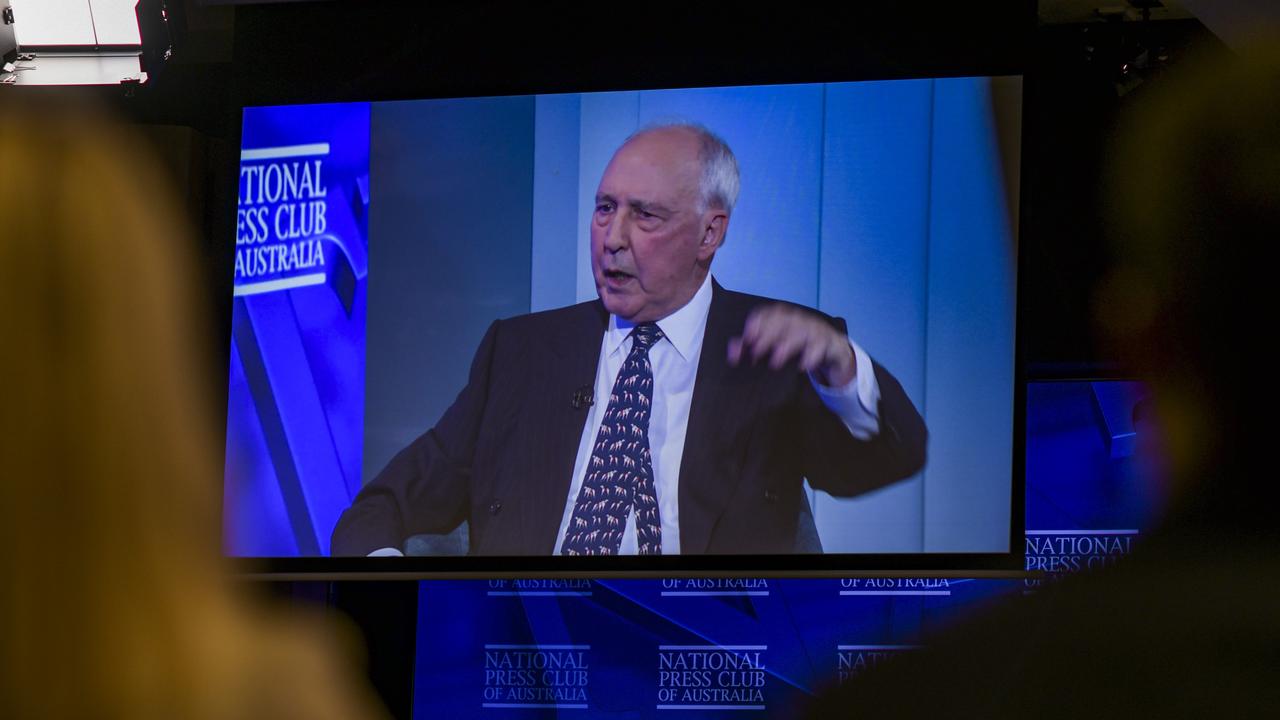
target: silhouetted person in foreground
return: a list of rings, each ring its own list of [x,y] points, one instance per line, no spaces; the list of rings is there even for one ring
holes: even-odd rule
[[[1185,76],[1166,75],[1139,99],[1112,153],[1114,268],[1099,296],[1099,324],[1138,375],[1150,381],[1156,400],[1143,452],[1159,452],[1168,479],[1161,521],[1128,558],[1113,568],[1057,581],[1030,598],[1019,598],[924,642],[926,649],[893,660],[818,699],[810,710],[812,717],[894,717],[1125,718],[1274,716],[1280,706],[1280,543],[1273,489],[1276,463],[1272,411],[1274,313],[1272,247],[1280,237],[1280,56],[1273,52],[1199,64],[1184,59]]]
[[[219,542],[221,455],[215,423],[222,414],[202,392],[208,384],[208,320],[194,308],[199,283],[189,251],[193,247],[171,191],[146,150],[127,132],[84,108],[61,104],[37,106],[8,97],[0,100],[0,177],[5,185],[0,227],[0,527],[0,718],[380,718],[375,699],[340,658],[348,639],[320,621],[264,610],[232,590]]]

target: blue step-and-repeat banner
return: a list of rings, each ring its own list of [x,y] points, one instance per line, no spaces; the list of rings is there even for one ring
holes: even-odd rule
[[[1136,448],[1134,409],[1145,395],[1141,384],[1116,382],[1031,383],[1027,395],[1026,567],[1047,571],[1049,580],[929,579],[738,579],[426,581],[420,587],[414,703],[416,718],[787,718],[817,689],[846,681],[889,656],[913,650],[921,638],[991,601],[1026,594],[1063,573],[1105,566],[1129,552],[1154,505]]]

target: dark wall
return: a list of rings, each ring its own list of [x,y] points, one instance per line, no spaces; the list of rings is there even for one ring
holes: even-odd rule
[[[1123,371],[1097,345],[1094,315],[1114,310],[1096,303],[1096,290],[1109,262],[1108,213],[1127,199],[1107,184],[1106,176],[1118,129],[1127,111],[1182,62],[1192,62],[1192,49],[1226,50],[1196,19],[1150,23],[1116,23],[1052,26],[1038,29],[1028,65],[1024,99],[1024,131],[1019,293],[1019,338],[1023,345],[1024,366],[1030,377],[1109,376]]]

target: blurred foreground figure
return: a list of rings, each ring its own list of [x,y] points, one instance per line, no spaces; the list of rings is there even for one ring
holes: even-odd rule
[[[1227,61],[1183,62],[1183,77],[1167,76],[1136,103],[1111,155],[1114,251],[1112,276],[1099,293],[1098,320],[1121,358],[1151,384],[1156,400],[1153,423],[1145,423],[1147,452],[1159,452],[1168,482],[1161,520],[1127,560],[1108,570],[1070,577],[924,642],[926,649],[889,662],[817,700],[811,717],[1004,717],[1009,718],[1274,717],[1280,705],[1280,543],[1274,494],[1275,456],[1273,394],[1274,267],[1266,260],[1280,234],[1280,59],[1274,41],[1265,54],[1246,53]]]
[[[319,621],[267,612],[234,593],[219,550],[220,456],[214,424],[221,414],[204,394],[208,384],[208,318],[195,310],[199,284],[187,234],[172,193],[148,153],[127,132],[79,106],[25,106],[6,97],[0,104],[0,379],[0,717],[8,718],[353,718],[379,716],[372,696],[338,658],[350,639]]]

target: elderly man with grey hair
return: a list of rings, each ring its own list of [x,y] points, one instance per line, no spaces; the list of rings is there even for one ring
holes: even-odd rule
[[[795,552],[807,509],[803,481],[837,496],[855,496],[910,476],[924,467],[927,430],[897,381],[847,337],[844,322],[803,307],[725,290],[711,277],[711,264],[724,242],[740,186],[737,162],[727,143],[705,128],[688,123],[647,127],[624,141],[600,179],[590,223],[590,253],[598,301],[493,322],[480,345],[466,386],[436,425],[404,449],[360,493],[334,529],[334,555],[398,554],[407,536],[448,532],[467,522],[470,553],[482,555],[738,554]]]

